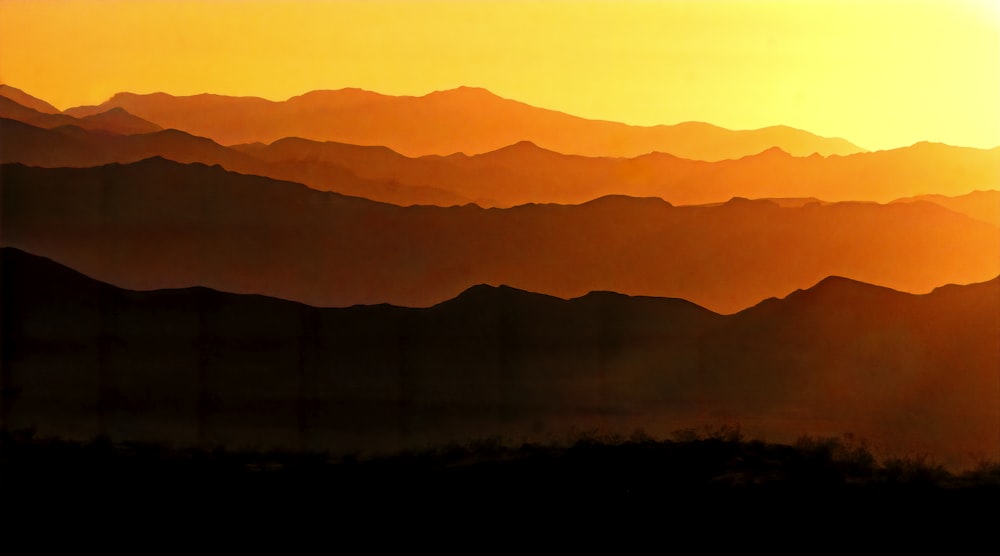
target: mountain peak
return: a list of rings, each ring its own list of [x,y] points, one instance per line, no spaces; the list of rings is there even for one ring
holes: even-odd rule
[[[375,99],[385,97],[382,94],[364,89],[355,87],[347,87],[334,90],[326,89],[314,90],[295,96],[289,98],[287,102],[318,101],[326,101],[333,100],[342,102],[347,101],[361,101]]]
[[[517,142],[480,155],[473,155],[486,157],[505,154],[521,155],[532,154],[545,154],[562,155],[541,147],[529,140],[522,140]]]
[[[631,205],[654,206],[662,208],[670,208],[674,205],[660,197],[638,197],[620,194],[609,194],[594,199],[581,204],[580,206],[616,206]]]
[[[746,156],[745,159],[765,159],[763,160],[789,158],[793,156],[789,153],[778,146],[773,146],[755,154]]]
[[[428,94],[427,96],[436,95],[463,95],[487,97],[496,97],[496,95],[487,89],[480,87],[462,85],[451,89],[438,90]]]
[[[487,284],[478,284],[468,288],[452,299],[439,303],[436,307],[445,306],[468,305],[487,308],[498,308],[507,307],[522,300],[528,300],[532,302],[557,301],[563,301],[562,299],[548,295],[531,292],[504,285],[495,286]]]
[[[780,205],[776,202],[770,199],[752,199],[738,196],[734,196],[720,206],[731,207],[752,207],[757,208],[761,207],[772,208],[770,207],[780,208]]]
[[[897,290],[858,280],[836,275],[832,275],[824,278],[810,288],[795,291],[785,298],[802,297],[814,298],[831,296],[842,297],[846,296],[855,297],[863,295],[880,294],[902,294]]]
[[[525,291],[510,287],[502,284],[494,286],[494,285],[484,283],[471,286],[463,291],[452,300],[473,298],[471,299],[478,299],[500,295],[510,295],[520,293],[530,293]]]

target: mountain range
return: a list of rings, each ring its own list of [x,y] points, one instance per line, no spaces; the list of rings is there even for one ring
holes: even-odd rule
[[[76,118],[64,114],[40,112],[22,105],[4,96],[0,96],[0,118],[17,120],[38,127],[48,129],[70,125],[90,130],[104,131],[122,134],[147,133],[158,131],[163,128],[155,124],[138,118],[119,108],[113,108],[106,111],[80,118]]]
[[[676,207],[660,199],[609,196],[579,205],[525,205],[508,209],[421,206],[403,207],[309,189],[303,185],[229,172],[218,166],[188,165],[155,158],[131,164],[81,168],[36,168],[15,164],[2,165],[3,243],[59,260],[100,280],[133,290],[202,286],[238,293],[255,293],[322,306],[386,303],[422,307],[448,299],[475,283],[501,284],[561,297],[574,297],[596,290],[687,299],[715,311],[729,313],[806,286],[834,273],[919,294],[942,284],[977,282],[1000,273],[1000,235],[996,227],[928,202],[887,204],[843,203],[782,206],[775,202],[734,199],[718,206]]]
[[[121,290],[19,249],[2,249],[3,349],[3,423],[12,428],[36,427],[39,434],[89,438],[100,432],[114,439],[205,446],[289,447],[343,452],[392,449],[491,434],[519,435],[560,434],[574,427],[629,432],[638,426],[659,435],[689,424],[732,420],[771,438],[795,438],[798,434],[851,431],[872,440],[877,450],[917,452],[932,446],[943,462],[954,463],[999,450],[1000,407],[995,402],[1000,383],[1000,278],[977,284],[939,288],[926,295],[913,295],[837,277],[726,317],[684,301],[595,292],[568,301],[506,287],[474,286],[449,301],[422,310],[381,305],[326,310],[259,296],[240,296],[201,288],[139,292]]]
[[[713,423],[739,423],[753,434],[789,441],[801,434],[838,435],[847,431],[872,439],[883,453],[932,453],[949,464],[966,465],[1000,453],[1000,151],[923,142],[880,152],[783,126],[737,132],[698,122],[646,127],[577,118],[466,87],[415,97],[395,97],[354,89],[312,92],[280,102],[251,97],[119,93],[101,105],[61,110],[9,85],[0,85],[0,327],[0,428],[82,439],[103,435],[116,441],[350,453],[456,442],[489,435],[534,439],[592,428],[626,434],[638,427],[657,435]]]
[[[643,127],[614,122],[589,120],[499,97],[482,88],[463,87],[419,96],[389,96],[359,89],[314,91],[279,102],[253,97],[232,97],[206,94],[182,97],[160,93],[148,94],[120,93],[100,105],[66,109],[68,115],[84,117],[117,107],[163,126],[206,137],[225,145],[260,142],[269,143],[287,137],[365,145],[384,146],[408,156],[486,153],[524,140],[561,153],[595,156],[633,157],[657,151],[691,159],[712,160],[735,158],[777,146],[796,155],[857,153],[864,150],[843,139],[820,137],[802,130],[780,126],[738,132],[699,122]]]
[[[826,157],[794,157],[776,148],[735,160],[712,162],[688,160],[665,154],[652,154],[631,159],[562,155],[525,141],[482,155],[405,157],[385,147],[370,147],[287,138],[268,145],[250,144],[227,148],[211,140],[172,129],[147,133],[126,134],[110,125],[100,131],[82,131],[86,123],[68,116],[41,114],[23,107],[20,114],[5,113],[13,119],[0,119],[0,133],[7,139],[0,153],[0,162],[17,162],[37,166],[95,166],[113,162],[128,163],[156,156],[187,163],[218,164],[229,170],[303,183],[313,188],[402,205],[422,204],[448,206],[474,203],[487,207],[507,207],[529,203],[577,204],[610,194],[663,198],[674,204],[698,204],[722,202],[736,196],[755,198],[806,198],[884,202],[926,193],[957,195],[996,188],[1000,180],[1000,148],[987,150],[923,143],[895,150]],[[987,215],[980,209],[997,203],[950,203],[949,208],[977,210],[977,216],[996,223],[995,206]],[[53,129],[38,129],[43,118],[54,118]],[[97,123],[109,123],[110,116]]]

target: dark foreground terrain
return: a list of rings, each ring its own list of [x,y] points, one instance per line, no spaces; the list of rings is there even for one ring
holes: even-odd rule
[[[985,461],[965,472],[952,472],[923,457],[897,458],[878,461],[863,443],[850,439],[802,437],[791,446],[744,439],[737,428],[678,431],[671,440],[655,440],[639,432],[628,438],[583,434],[572,440],[547,444],[511,443],[499,438],[386,455],[333,457],[320,453],[177,450],[151,444],[115,443],[100,438],[87,443],[38,438],[29,431],[3,433],[0,456],[0,496],[7,511],[18,503],[45,501],[65,507],[98,503],[132,508],[181,501],[203,510],[241,506],[295,509],[317,504],[319,510],[420,511],[431,506],[449,511],[504,506],[524,512],[550,510],[607,513],[644,511],[653,508],[710,513],[720,518],[776,505],[787,511],[816,511],[847,504],[855,517],[896,512],[920,514],[971,510],[996,515],[1000,494],[1000,464]],[[750,513],[741,519],[761,518]]]

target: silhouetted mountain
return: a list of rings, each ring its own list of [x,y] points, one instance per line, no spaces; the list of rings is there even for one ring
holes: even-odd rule
[[[0,84],[0,96],[9,99],[15,103],[41,113],[52,114],[59,114],[61,111],[45,101],[30,95],[19,89],[5,84]]]
[[[848,154],[864,150],[844,140],[819,137],[804,131],[782,126],[746,131],[732,131],[705,123],[689,122],[668,126],[639,127],[612,122],[585,119],[498,97],[483,89],[462,87],[418,97],[393,97],[356,89],[314,91],[279,103],[253,97],[230,97],[206,94],[180,97],[159,93],[144,95],[120,93],[98,107],[76,107],[65,111],[78,117],[118,106],[165,127],[181,129],[226,144],[272,142],[288,136],[364,145],[383,145],[409,156],[463,152],[470,154],[487,152],[524,140],[559,152],[596,156],[636,156],[655,151],[668,152],[686,158],[712,160],[735,158],[777,145],[794,154]]]
[[[113,108],[107,111],[80,118],[80,124],[73,124],[86,129],[93,129],[128,135],[133,134],[153,133],[162,129],[160,126],[137,117],[120,108]]]
[[[931,202],[990,224],[1000,227],[1000,191],[994,190],[976,191],[965,195],[950,197],[943,195],[925,195],[893,201],[898,203],[903,202],[924,201]]]
[[[777,149],[738,160],[709,163],[656,154],[631,159],[597,158],[563,155],[523,142],[489,153],[470,157],[461,155],[407,158],[386,148],[315,142],[297,138],[282,139],[270,145],[254,144],[225,148],[212,141],[173,130],[123,138],[53,129],[53,136],[0,122],[4,135],[9,138],[1,160],[43,166],[92,166],[114,162],[127,163],[158,155],[184,163],[219,164],[229,170],[300,182],[313,188],[402,205],[429,204],[443,206],[476,203],[482,206],[514,206],[519,204],[552,202],[574,204],[612,193],[646,197],[662,197],[676,204],[700,204],[725,201],[734,196],[888,201],[917,192],[963,192],[975,187],[990,187],[1000,180],[1000,148],[991,151],[926,144],[896,150],[837,157],[794,158]],[[71,133],[76,140],[68,144],[63,136]]]
[[[562,297],[577,297],[595,289],[685,299],[716,311],[731,312],[808,285],[828,275],[839,275],[917,293],[948,283],[971,283],[1000,273],[1000,235],[995,227],[927,202],[890,204],[841,203],[783,208],[768,201],[735,200],[714,207],[675,207],[661,200],[609,195],[581,205],[526,205],[504,210],[475,207],[399,207],[310,189],[302,185],[228,172],[221,168],[151,159],[137,163],[82,169],[43,169],[8,163],[2,167],[3,243],[60,260],[102,281],[137,290],[200,285],[237,293],[257,293],[324,306],[382,303],[425,307],[450,298],[474,283],[494,283]]]
[[[402,185],[393,180],[360,178],[340,165],[306,160],[287,162],[272,162],[258,159],[250,154],[221,146],[213,141],[173,129],[134,135],[123,135],[83,130],[74,126],[65,126],[50,130],[43,130],[17,121],[0,118],[0,134],[6,139],[0,154],[0,162],[14,162],[43,167],[87,167],[113,163],[130,163],[157,156],[184,163],[218,164],[231,171],[297,181],[319,190],[331,190],[345,194],[366,197],[401,205],[422,204],[457,205],[469,203],[467,199],[438,188]]]
[[[955,195],[1000,184],[1000,149],[984,150],[923,143],[895,150],[829,157],[794,157],[777,148],[739,159],[711,163],[655,153],[630,159],[586,157],[560,154],[525,141],[477,156],[454,155],[407,158],[384,148],[316,142],[295,138],[278,140],[270,145],[236,146],[240,150],[271,163],[333,164],[366,179],[391,180],[406,185],[434,185],[484,206],[508,207],[528,203],[579,203],[608,194],[663,198],[674,204],[701,204],[725,201],[734,196],[753,198],[818,198],[827,201],[889,201],[919,192]]]
[[[64,126],[75,126],[85,129],[103,131],[120,134],[150,133],[161,129],[159,126],[132,115],[120,108],[113,108],[106,111],[79,118],[57,113],[53,114],[40,112],[21,105],[0,95],[0,118],[15,120],[37,127],[48,129]]]
[[[184,445],[269,446],[340,451],[391,449],[502,434],[513,438],[595,428],[628,433],[638,426],[660,436],[682,427],[729,419],[769,437],[794,439],[803,432],[866,435],[879,449],[928,452],[948,463],[968,463],[970,454],[998,454],[1000,351],[1000,278],[968,286],[951,286],[918,296],[832,277],[810,289],[725,317],[680,300],[630,297],[606,292],[565,300],[504,287],[478,286],[427,310],[384,306],[320,309],[264,297],[226,294],[202,288],[140,292],[119,290],[17,249],[2,249],[3,327],[3,423],[10,431],[34,426],[38,433],[85,439],[100,433],[115,439],[168,442]]]

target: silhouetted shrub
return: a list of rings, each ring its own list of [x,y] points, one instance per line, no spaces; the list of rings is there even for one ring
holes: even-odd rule
[[[894,484],[904,484],[912,486],[935,486],[940,485],[952,477],[949,472],[941,464],[935,464],[925,453],[913,456],[889,458],[883,462],[880,474],[887,483]]]

